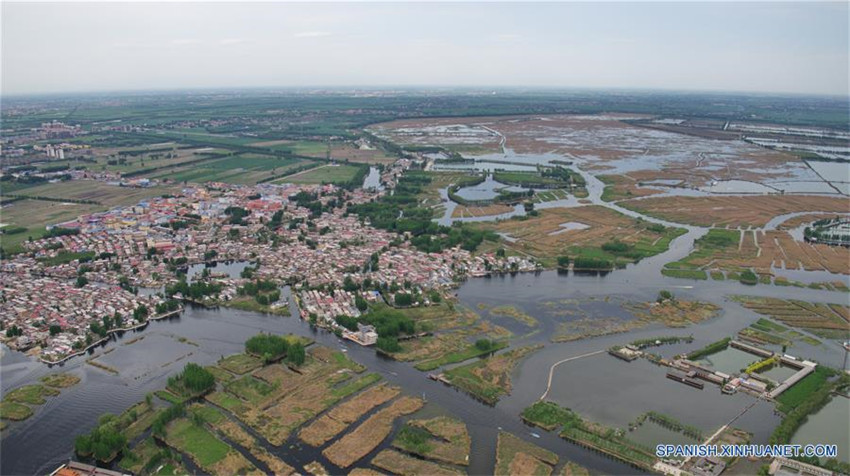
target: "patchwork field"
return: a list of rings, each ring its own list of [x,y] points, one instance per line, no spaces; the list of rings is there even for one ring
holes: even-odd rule
[[[407,396],[402,396],[387,407],[374,414],[356,428],[342,437],[324,450],[323,454],[336,465],[343,468],[348,467],[365,456],[380,444],[391,433],[393,421],[398,417],[412,413],[420,409],[425,404],[421,399]]]
[[[135,204],[142,200],[176,191],[175,187],[163,186],[143,188],[125,187],[94,181],[70,181],[27,188],[17,193],[24,196],[45,197],[51,200],[40,200],[30,199],[18,200],[3,206],[1,222],[11,228],[18,227],[26,228],[26,231],[2,236],[2,245],[4,249],[13,250],[30,237],[37,239],[45,233],[45,226],[68,221],[83,215],[106,210],[112,207]],[[98,203],[82,203],[62,202],[63,199],[78,201],[90,201]]]
[[[312,347],[308,353],[308,361],[296,372],[279,363],[268,365],[236,379],[229,380],[222,391],[213,392],[205,397],[209,402],[230,412],[248,426],[255,430],[272,444],[281,445],[295,429],[349,395],[354,394],[381,379],[377,374],[359,375],[365,368],[348,359],[341,353],[322,347]],[[238,365],[242,371],[246,366]]]
[[[725,227],[762,227],[775,216],[791,213],[816,211],[846,213],[850,206],[850,199],[820,196],[796,196],[792,198],[778,195],[766,196],[722,196],[700,197],[651,197],[638,200],[623,201],[619,204],[625,207],[652,216],[675,222],[702,226]]]
[[[556,208],[541,210],[539,216],[520,220],[506,220],[496,223],[483,223],[475,225],[481,228],[507,234],[517,242],[503,241],[498,245],[519,254],[533,256],[551,268],[559,256],[585,257],[605,260],[620,264],[632,262],[665,251],[673,239],[685,230],[665,227],[633,219],[610,209],[600,206],[587,206],[574,208]],[[622,243],[616,246],[602,247],[609,243]]]
[[[458,205],[454,210],[452,214],[452,218],[477,217],[490,216],[504,214],[513,211],[514,207],[508,205],[498,204],[492,204],[494,205],[480,206],[466,206]]]
[[[652,302],[636,302],[611,298],[600,300],[589,299],[581,300],[569,299],[543,302],[546,314],[559,321],[557,331],[549,338],[554,342],[567,342],[592,337],[625,332],[654,324],[661,324],[672,328],[684,327],[713,318],[719,310],[718,306],[702,301],[689,301],[677,299],[666,300],[662,303]]]
[[[203,183],[211,181],[216,181],[240,184],[252,184],[285,174],[289,171],[306,166],[313,162],[307,160],[283,158],[273,156],[250,153],[245,153],[236,156],[206,161],[184,167],[177,167],[171,168],[166,171],[158,171],[151,175],[150,178],[165,179],[181,182],[192,182]]]
[[[594,115],[565,115],[444,118],[399,120],[370,126],[370,130],[382,138],[407,146],[439,146],[470,155],[503,152],[502,145],[512,153],[533,155],[555,154],[570,160],[578,160],[585,169],[609,173],[643,170],[648,175],[638,180],[679,179],[691,187],[705,186],[715,180],[743,180],[763,182],[804,178],[819,181],[795,155],[759,147],[725,135],[723,140],[637,126],[627,122],[646,117],[633,114],[607,113]]]
[[[450,384],[491,405],[495,405],[502,396],[511,393],[511,374],[516,365],[529,354],[540,349],[542,345],[535,345],[518,348],[494,355],[487,358],[446,371],[443,375]]]
[[[324,183],[346,183],[353,179],[359,170],[357,166],[341,165],[325,165],[290,175],[276,181],[273,183],[319,184]]]
[[[598,175],[597,178],[601,180],[605,185],[601,199],[608,202],[648,196],[663,193],[663,190],[642,187],[638,186],[640,182],[628,174],[621,175]]]
[[[738,280],[742,271],[751,269],[757,274],[770,280],[776,274],[775,268],[783,268],[791,270],[822,271],[839,274],[850,274],[850,248],[798,241],[785,231],[773,230],[768,231],[711,229],[707,235],[695,241],[694,251],[684,259],[666,265],[666,270],[679,270],[686,271],[682,277],[695,277],[697,273],[710,273],[713,279],[729,278]],[[788,283],[783,279],[776,279],[779,284]]]
[[[343,431],[351,424],[374,408],[383,404],[397,396],[400,392],[398,388],[381,385],[370,388],[333,408],[304,428],[299,433],[299,438],[312,446],[320,446],[334,438]]]
[[[558,455],[554,453],[527,442],[509,433],[500,432],[498,436],[496,462],[493,474],[497,476],[520,475],[550,475],[559,460]]]
[[[789,326],[802,329],[821,337],[832,339],[845,339],[850,338],[850,307],[843,305],[805,302],[796,300],[786,300],[774,298],[765,298],[750,296],[737,296],[733,298],[745,307],[763,315],[768,316]]]
[[[428,459],[440,462],[463,466],[468,465],[471,440],[466,425],[461,421],[453,418],[441,416],[425,420],[411,420],[406,423],[393,442],[393,446],[409,453]]]
[[[377,468],[402,476],[415,476],[419,475],[440,476],[458,476],[466,473],[459,470],[410,456],[397,451],[388,449],[380,452],[371,462]]]
[[[329,144],[325,142],[295,141],[278,140],[255,143],[251,146],[271,147],[275,149],[283,148],[301,156],[312,157],[325,160],[329,157],[334,160],[344,162],[371,164],[390,164],[396,161],[397,157],[392,156],[377,148],[367,149],[362,149],[350,143],[334,141]]]

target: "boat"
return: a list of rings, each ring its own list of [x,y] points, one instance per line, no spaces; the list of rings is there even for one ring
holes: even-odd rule
[[[531,436],[535,438],[540,438],[540,435],[536,433],[532,433],[534,432],[530,433]]]

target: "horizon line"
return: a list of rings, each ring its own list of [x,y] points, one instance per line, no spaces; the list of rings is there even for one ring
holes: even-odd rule
[[[459,91],[526,92],[537,91],[560,92],[610,92],[683,94],[688,95],[712,94],[772,96],[793,97],[811,97],[850,100],[850,90],[846,94],[803,92],[712,89],[696,89],[633,87],[558,86],[500,85],[396,85],[353,84],[348,85],[315,85],[222,86],[170,87],[139,89],[134,88],[118,89],[82,90],[4,93],[0,89],[0,99],[54,97],[84,95],[130,95],[156,93],[229,92],[248,91],[292,91],[323,90],[331,92],[340,92],[354,90],[385,91],[424,91],[445,89]]]

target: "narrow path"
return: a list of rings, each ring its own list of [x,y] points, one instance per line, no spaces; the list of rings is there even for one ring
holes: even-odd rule
[[[285,179],[288,179],[312,172],[322,168],[329,167],[329,165],[320,165],[320,166],[301,171],[294,174],[283,177],[281,178]]]
[[[550,368],[548,379],[547,388],[543,395],[538,399],[542,401],[545,399],[548,394],[550,390],[553,377],[554,369],[560,364],[579,359],[599,354],[605,352],[605,350],[600,350],[564,359],[553,364]]]
[[[729,427],[749,410],[760,401],[756,399],[748,405],[739,413],[735,416],[728,422],[724,425],[720,427],[717,431],[707,438],[703,443],[703,445],[708,445],[716,438],[725,430]],[[685,463],[687,463],[692,457],[685,458]]]

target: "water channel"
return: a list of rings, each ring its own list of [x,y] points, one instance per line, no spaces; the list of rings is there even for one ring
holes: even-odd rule
[[[0,474],[45,474],[73,456],[73,436],[89,431],[103,412],[119,413],[151,392],[164,387],[168,376],[180,370],[187,361],[208,365],[227,355],[242,351],[244,341],[258,332],[289,333],[311,337],[320,344],[346,350],[349,356],[410,394],[427,397],[426,414],[447,413],[466,422],[472,437],[470,474],[490,474],[494,465],[496,437],[501,428],[562,456],[601,473],[635,473],[634,469],[560,439],[557,435],[529,428],[517,417],[522,409],[539,399],[546,388],[549,369],[555,362],[637,339],[672,334],[695,336],[694,343],[663,346],[655,350],[666,357],[728,337],[760,317],[727,297],[739,293],[754,295],[846,304],[846,294],[819,290],[765,286],[745,287],[733,281],[691,281],[665,277],[659,273],[665,263],[682,258],[692,250],[694,240],[706,232],[705,228],[685,226],[687,233],[672,241],[669,251],[608,274],[559,273],[552,271],[471,279],[457,289],[457,299],[468,308],[513,304],[538,320],[537,328],[525,328],[505,318],[487,317],[514,332],[513,347],[537,342],[546,346],[522,362],[513,374],[512,392],[492,408],[429,378],[408,364],[382,358],[371,349],[343,343],[332,334],[314,329],[299,319],[292,299],[290,318],[228,309],[189,308],[179,317],[149,323],[146,328],[113,336],[107,344],[52,369],[32,358],[3,347],[0,365],[3,392],[38,380],[43,375],[62,370],[81,377],[81,383],[48,400],[28,420],[11,424],[2,434]],[[573,409],[591,420],[623,428],[645,411],[659,411],[711,434],[754,400],[745,394],[723,395],[712,385],[698,391],[665,378],[665,370],[641,359],[627,364],[603,353],[557,366],[548,398]],[[549,341],[564,318],[554,316],[547,302],[580,303],[582,311],[593,318],[619,312],[619,303],[653,301],[661,288],[672,290],[679,298],[709,301],[722,307],[721,316],[685,329],[669,329],[651,325],[631,332],[556,344]],[[771,403],[759,402],[734,425],[754,434],[754,442],[765,442],[779,420]],[[290,464],[301,465],[317,459],[335,474],[341,472],[315,449],[294,445],[294,438],[282,446],[268,448]],[[838,342],[824,341],[821,345],[795,349],[795,354],[838,368],[844,367],[844,352]],[[838,442],[828,431],[830,418],[813,416],[796,438]],[[587,181],[589,200],[633,217],[641,215],[600,199],[604,185],[592,175],[580,171]],[[120,371],[115,376],[85,362],[93,356]],[[358,464],[364,465],[390,442],[391,437]],[[239,274],[236,264],[213,270]],[[650,222],[673,226],[682,225],[642,216]]]

